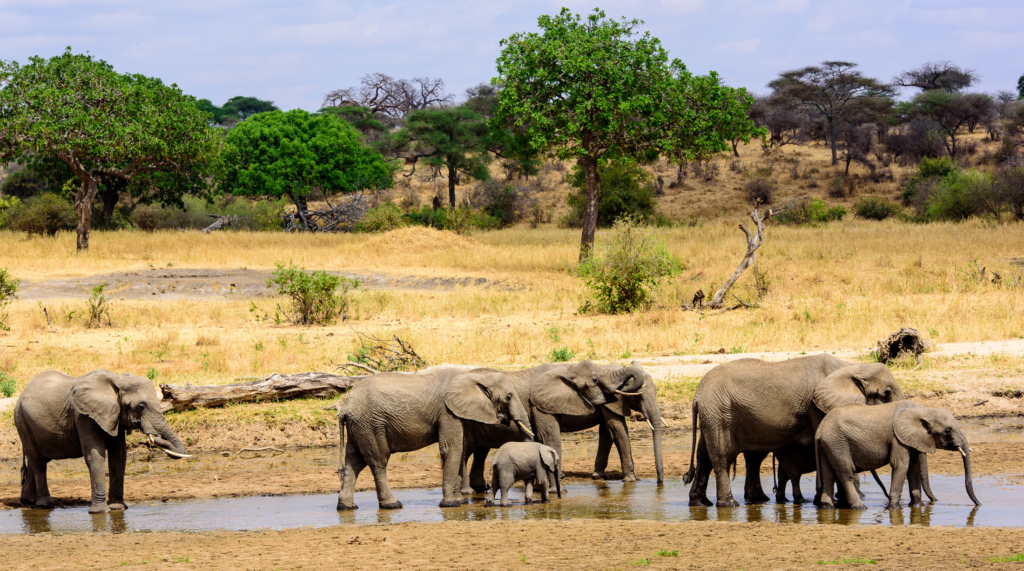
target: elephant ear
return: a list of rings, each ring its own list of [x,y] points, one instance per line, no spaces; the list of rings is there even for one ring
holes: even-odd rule
[[[98,424],[102,430],[111,436],[117,436],[120,411],[119,391],[115,383],[116,375],[108,371],[99,370],[79,378],[72,388],[71,393],[72,405],[77,413],[88,416]]]
[[[928,454],[936,452],[935,442],[930,432],[930,426],[926,417],[930,414],[928,407],[909,406],[898,410],[894,416],[894,432],[899,442],[920,452]]]
[[[819,409],[826,414],[833,409],[848,404],[867,404],[867,400],[862,390],[857,376],[859,364],[838,369],[817,383],[812,394],[812,400]]]
[[[498,424],[498,419],[490,393],[491,389],[485,378],[486,374],[474,373],[457,375],[448,384],[445,394],[445,404],[452,414],[460,418],[484,424]]]
[[[558,459],[556,451],[552,448],[547,446],[541,446],[540,453],[541,460],[545,467],[551,472],[557,474]]]
[[[550,414],[561,414],[575,416],[587,415],[594,412],[594,406],[580,395],[571,383],[570,379],[565,376],[568,372],[566,368],[560,367],[544,373],[534,381],[530,393],[530,402],[543,412]]]

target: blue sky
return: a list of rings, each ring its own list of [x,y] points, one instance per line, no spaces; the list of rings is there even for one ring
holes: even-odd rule
[[[557,13],[562,5],[583,13],[598,5],[611,16],[645,19],[645,29],[660,38],[672,57],[681,58],[693,72],[718,71],[727,83],[760,92],[778,72],[834,58],[857,62],[865,74],[887,80],[900,71],[929,61],[948,60],[981,73],[980,91],[1013,90],[1024,69],[1024,3],[1019,0],[659,0],[643,2],[448,0],[337,2],[295,0],[290,2],[217,0],[133,1],[0,0],[0,59],[24,61],[31,55],[54,56],[70,44],[75,52],[89,52],[113,64],[117,71],[141,73],[178,84],[187,92],[219,104],[238,94],[274,100],[281,108],[317,109],[328,90],[355,85],[363,74],[379,71],[397,77],[441,77],[459,96],[468,87],[492,78],[500,40],[516,32],[535,30],[538,15]]]

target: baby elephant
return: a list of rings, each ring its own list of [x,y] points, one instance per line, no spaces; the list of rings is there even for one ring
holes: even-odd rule
[[[908,401],[898,401],[892,403],[870,406],[855,404],[838,407],[829,412],[819,426],[815,437],[816,455],[822,489],[821,508],[834,508],[833,488],[835,484],[842,486],[852,509],[865,509],[864,505],[854,487],[857,472],[877,469],[887,464],[891,465],[892,477],[887,505],[892,509],[899,506],[904,483],[909,477],[911,506],[921,505],[922,480],[919,455],[933,453],[937,448],[959,451],[963,457],[966,490],[970,498],[976,505],[980,505],[973,491],[970,449],[966,438],[952,414],[943,409],[918,406]]]
[[[540,490],[543,502],[549,502],[549,477],[553,477],[558,498],[561,499],[560,480],[558,471],[559,455],[552,447],[533,442],[510,442],[501,446],[496,453],[491,468],[491,486],[487,493],[485,505],[489,507],[494,506],[494,498],[498,490],[501,490],[501,507],[507,507],[509,503],[509,490],[516,481],[525,481],[525,504],[533,504],[533,487],[535,483]]]

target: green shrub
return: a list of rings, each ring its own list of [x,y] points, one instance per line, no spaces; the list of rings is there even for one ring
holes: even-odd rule
[[[4,268],[0,268],[0,329],[7,331],[10,330],[6,322],[8,317],[6,307],[18,297],[17,293],[20,286],[20,280],[13,277]]]
[[[108,284],[104,282],[94,287],[88,301],[89,306],[85,324],[86,327],[93,328],[112,325],[112,319],[110,313],[110,300],[104,293],[105,288]]]
[[[278,294],[290,297],[292,304],[291,313],[278,310],[287,315],[292,322],[298,324],[331,324],[348,309],[349,302],[348,295],[349,290],[359,287],[359,281],[320,271],[308,272],[291,264],[286,267],[278,262],[272,278],[267,282],[268,287],[276,287]],[[340,286],[340,293],[336,293]]]
[[[625,216],[616,221],[609,243],[604,246],[600,256],[594,255],[579,266],[578,271],[585,284],[591,291],[595,299],[584,303],[581,312],[622,313],[646,308],[651,305],[654,291],[663,278],[670,277],[680,271],[682,265],[668,250],[664,243],[656,238],[651,230],[643,226],[638,218],[633,216]]]
[[[10,229],[26,232],[30,235],[35,234],[50,236],[55,235],[58,231],[72,229],[77,226],[77,217],[73,206],[57,194],[49,193],[45,193],[27,198],[23,204],[10,208],[7,225]]]
[[[611,162],[598,167],[599,191],[599,199],[597,227],[611,227],[620,217],[631,216],[640,221],[649,222],[656,218],[655,188],[650,184],[650,176],[636,163]],[[566,177],[566,182],[576,190],[567,196],[567,203],[571,211],[560,220],[560,226],[574,228],[582,227],[586,202],[586,185],[583,170],[577,166]]]
[[[366,212],[357,225],[358,230],[366,232],[385,232],[404,227],[406,224],[401,211],[397,206],[390,202],[384,202]]]
[[[488,221],[487,224],[496,228],[503,228],[508,227],[525,218],[529,209],[530,203],[527,190],[514,184],[491,179],[479,185],[473,192],[472,204],[480,209],[481,213],[485,214],[495,222]]]
[[[16,380],[8,376],[6,372],[0,371],[0,393],[2,393],[5,398],[9,398],[13,396],[17,389],[17,384]]]
[[[948,175],[938,183],[928,197],[925,210],[925,215],[928,220],[934,221],[947,220],[958,221],[966,219],[978,213],[978,206],[981,199],[991,191],[992,185],[991,175],[973,170],[968,171],[956,171]]]
[[[847,212],[844,206],[829,207],[825,201],[819,198],[809,200],[802,198],[790,201],[786,206],[783,212],[774,219],[780,223],[792,225],[817,224],[843,220]]]
[[[887,199],[880,197],[865,197],[858,201],[854,208],[855,214],[860,217],[872,220],[883,220],[890,217],[895,216],[901,212],[901,207],[897,204]]]
[[[132,225],[142,230],[149,231],[165,229],[188,229],[197,230],[205,228],[213,222],[211,215],[231,216],[233,220],[225,229],[230,230],[268,231],[282,229],[284,210],[287,203],[286,199],[274,201],[251,201],[227,195],[211,202],[199,197],[183,197],[184,208],[154,204],[136,206],[128,218]]]
[[[953,160],[947,157],[923,158],[918,165],[917,173],[908,179],[900,196],[905,206],[909,206],[924,202],[915,200],[918,196],[921,184],[927,181],[942,179],[959,170]]]
[[[560,348],[553,348],[549,355],[550,362],[567,362],[575,358],[576,352],[572,351],[567,347],[562,347]]]

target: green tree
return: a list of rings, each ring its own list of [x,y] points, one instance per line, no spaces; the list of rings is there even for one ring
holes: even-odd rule
[[[685,69],[679,61],[668,63],[668,55],[658,39],[635,31],[642,21],[606,19],[604,11],[596,9],[584,19],[564,7],[557,16],[544,15],[537,20],[541,33],[517,33],[501,41],[502,51],[496,63],[498,75],[491,84],[503,86],[498,95],[499,105],[491,124],[494,129],[514,127],[528,140],[532,148],[563,160],[575,160],[585,174],[587,197],[581,241],[580,260],[591,256],[598,213],[598,165],[605,158],[646,159],[665,146],[674,124],[673,106],[668,103],[675,71]]]
[[[55,157],[69,166],[80,184],[74,198],[77,220],[77,247],[79,251],[88,249],[93,204],[103,177],[113,177],[131,181],[136,177],[155,172],[178,172],[192,164],[206,160],[216,151],[218,138],[207,126],[208,116],[198,108],[195,98],[184,94],[176,85],[164,85],[160,80],[135,74],[119,74],[107,63],[87,55],[73,54],[69,47],[63,54],[48,60],[35,56],[24,67],[13,61],[0,62],[0,160],[27,154]]]
[[[308,230],[312,229],[307,213],[307,196],[316,187],[325,193],[346,192],[391,186],[392,169],[379,153],[362,145],[359,139],[359,132],[348,124],[328,116],[311,114],[301,109],[286,112],[276,111],[258,114],[240,123],[228,132],[217,170],[217,181],[220,189],[235,195],[276,198],[287,196],[296,206],[300,219]]]
[[[780,97],[814,110],[825,121],[832,154],[832,165],[838,165],[837,134],[840,125],[846,122],[846,117],[856,113],[866,106],[878,106],[877,98],[890,98],[893,93],[892,88],[873,78],[866,77],[856,70],[857,64],[840,61],[826,61],[818,66],[811,66],[781,73],[780,77],[767,84]]]
[[[446,167],[448,172],[449,202],[452,207],[456,207],[455,188],[462,174],[478,180],[487,180],[489,176],[487,165],[490,156],[485,152],[488,135],[487,123],[482,116],[468,108],[459,106],[455,108],[413,111],[406,117],[406,127],[396,135],[396,139],[413,142],[417,146],[416,158],[424,157],[427,164]]]
[[[272,101],[263,100],[249,96],[236,96],[229,99],[222,107],[216,107],[209,99],[202,99],[197,102],[200,109],[211,114],[215,124],[226,125],[231,125],[244,120],[256,114],[278,110]]]
[[[600,188],[597,227],[610,227],[619,219],[625,216],[631,216],[634,221],[649,223],[655,219],[657,206],[654,188],[650,185],[651,177],[635,162],[611,161],[598,167],[598,175]],[[584,217],[586,201],[585,175],[577,165],[566,178],[566,182],[576,190],[567,196],[567,203],[570,208],[569,216],[564,221],[571,227],[579,227]]]
[[[967,94],[942,90],[930,90],[917,94],[904,111],[910,118],[923,118],[934,122],[944,136],[943,141],[950,156],[955,157],[958,151],[957,139],[962,129],[981,122],[994,111],[994,103],[989,96],[982,94]]]
[[[1024,100],[1024,73],[1019,78],[1017,84],[1018,100]]]

